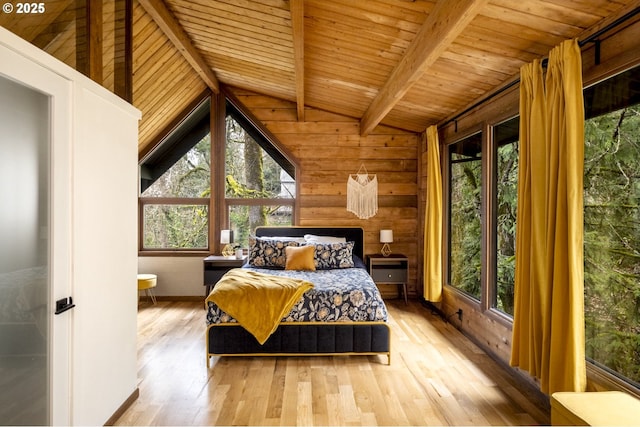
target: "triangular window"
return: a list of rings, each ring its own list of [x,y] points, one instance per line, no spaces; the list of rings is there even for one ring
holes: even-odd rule
[[[293,224],[296,188],[295,167],[274,143],[273,137],[255,125],[256,121],[246,117],[237,103],[226,102],[224,139],[219,141],[211,138],[218,133],[210,131],[210,123],[220,123],[211,119],[211,104],[208,98],[199,105],[140,162],[140,216],[141,220],[140,251],[202,251],[215,252],[218,247],[218,230],[232,229],[235,246],[246,247],[249,235],[259,225]]]

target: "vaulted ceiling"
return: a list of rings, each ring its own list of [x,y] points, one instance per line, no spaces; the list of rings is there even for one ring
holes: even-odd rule
[[[620,0],[347,0],[137,0],[135,25],[136,57],[144,55],[140,45],[164,42],[171,51],[179,50],[191,66],[191,76],[182,83],[193,91],[206,85],[216,92],[222,83],[298,103],[298,120],[304,120],[304,106],[330,111],[359,119],[362,134],[367,134],[380,124],[418,132],[451,116],[516,77],[522,64],[547,55],[550,49],[566,39],[583,36],[592,27],[602,25],[638,6],[638,1]],[[153,41],[144,35],[143,26],[157,26]],[[139,62],[135,72],[144,72]],[[136,91],[144,89],[135,83]]]
[[[152,143],[180,113],[208,90],[218,92],[228,85],[296,103],[300,122],[305,120],[305,106],[357,118],[363,135],[381,124],[420,133],[429,125],[440,123],[517,78],[520,66],[536,58],[546,57],[550,49],[566,39],[582,38],[625,14],[640,7],[640,0],[137,0],[133,0],[133,103],[144,113],[140,128],[140,150]],[[49,0],[47,8],[65,13],[75,0]],[[68,43],[59,35],[46,41],[51,50],[63,50]],[[36,23],[28,25],[23,20],[22,26],[33,27],[33,38],[42,37]],[[0,15],[0,26],[18,25],[14,22],[3,22]],[[105,11],[113,0],[104,0]]]

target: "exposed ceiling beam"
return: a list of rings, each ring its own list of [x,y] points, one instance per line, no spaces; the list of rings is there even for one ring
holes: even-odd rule
[[[475,17],[488,0],[438,0],[425,22],[406,52],[364,114],[360,122],[362,136],[369,134],[381,121],[384,117],[402,98],[406,93],[421,77],[429,67],[433,64]]]
[[[189,37],[173,14],[166,6],[162,0],[138,0],[140,4],[147,12],[185,58],[202,79],[209,88],[216,93],[220,93],[220,87],[219,82],[215,74],[195,47]]]
[[[88,43],[87,55],[88,65],[88,76],[100,85],[104,85],[103,70],[104,72],[103,59],[103,7],[102,2],[86,2],[86,14],[87,36],[86,42]]]
[[[292,27],[292,31],[294,51],[294,71],[298,121],[305,121],[304,108],[304,56],[304,0],[290,0],[290,8]]]

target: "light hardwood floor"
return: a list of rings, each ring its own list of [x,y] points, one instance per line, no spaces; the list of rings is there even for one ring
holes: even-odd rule
[[[117,421],[116,425],[474,425],[533,425],[550,423],[548,408],[529,398],[531,390],[524,387],[508,372],[467,339],[456,329],[416,301],[411,301],[407,307],[402,300],[389,300],[388,305],[392,335],[391,366],[383,356],[289,357],[215,357],[208,369],[205,360],[205,314],[202,303],[159,301],[156,306],[141,303],[138,318],[139,397]]]

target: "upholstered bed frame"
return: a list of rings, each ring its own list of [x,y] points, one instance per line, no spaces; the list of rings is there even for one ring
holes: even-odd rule
[[[213,324],[208,326],[206,335],[207,347],[207,365],[212,356],[283,356],[338,355],[386,355],[390,364],[390,331],[387,322],[361,322],[281,322],[278,328],[263,345],[260,345],[252,335],[236,323]],[[261,227],[256,230],[257,237],[270,236],[278,237],[287,236],[303,236],[307,234],[342,237],[355,242],[353,254],[364,260],[364,233],[362,228],[340,227],[335,228],[315,227]]]

